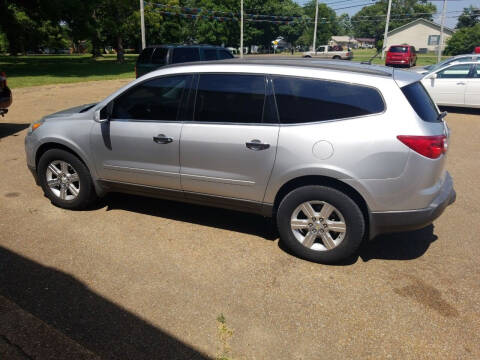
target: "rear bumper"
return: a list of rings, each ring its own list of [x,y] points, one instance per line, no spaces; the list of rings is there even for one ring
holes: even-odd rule
[[[380,234],[414,230],[422,228],[430,224],[441,215],[447,206],[453,203],[456,199],[456,194],[453,185],[453,181],[450,175],[447,173],[444,183],[438,195],[427,208],[404,211],[374,212],[370,213],[370,231],[369,238],[371,239]]]

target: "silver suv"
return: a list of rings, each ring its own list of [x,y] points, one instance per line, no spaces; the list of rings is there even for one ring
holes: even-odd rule
[[[370,239],[381,233],[421,228],[431,223],[456,198],[451,178],[445,170],[448,130],[441,114],[420,82],[421,76],[415,73],[368,65],[308,60],[227,60],[168,66],[137,79],[97,104],[78,107],[50,115],[32,124],[25,141],[28,166],[52,203],[62,208],[75,209],[84,208],[108,192],[125,192],[256,213],[276,219],[281,240],[299,257],[323,263],[337,262],[355,253],[363,239]]]

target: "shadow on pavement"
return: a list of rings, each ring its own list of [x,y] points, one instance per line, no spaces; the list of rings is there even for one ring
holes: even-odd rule
[[[207,359],[209,358],[180,341],[92,291],[86,286],[71,276],[55,269],[43,266],[33,261],[0,247],[0,295],[15,303],[21,308],[72,339],[85,348],[105,359]]]
[[[23,130],[29,127],[29,124],[25,124],[7,123],[1,123],[2,119],[0,116],[0,139],[14,134]]]
[[[364,243],[360,250],[359,254],[362,260],[366,262],[372,259],[397,260],[410,260],[418,258],[424,254],[428,249],[431,243],[437,240],[438,237],[433,233],[434,227],[432,224],[422,229],[414,231],[399,233],[384,235],[378,237],[372,241]]]
[[[107,196],[99,206],[106,206],[108,210],[120,209],[174,220],[181,221],[254,235],[273,241],[279,237],[273,220],[257,215],[215,208],[131,195],[112,193]],[[392,234],[382,235],[371,241],[364,242],[356,256],[347,260],[339,265],[350,265],[355,263],[359,257],[365,262],[372,259],[395,260],[408,260],[415,259],[423,255],[429,247],[437,238],[433,233],[433,224],[419,230]],[[280,241],[279,246],[282,250],[294,256],[287,247]]]
[[[138,213],[207,226],[259,236],[269,240],[274,240],[278,237],[278,233],[270,220],[254,214],[245,213],[229,210],[184,203],[157,199],[139,196],[116,193],[112,193],[102,200],[102,205],[107,206],[107,210],[121,209]]]
[[[440,110],[443,111],[447,111],[448,113],[467,114],[476,115],[480,115],[480,109],[478,108],[469,108],[453,107],[439,106]],[[446,120],[448,121],[448,114]]]

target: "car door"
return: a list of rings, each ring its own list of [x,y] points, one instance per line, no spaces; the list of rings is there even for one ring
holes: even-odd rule
[[[465,106],[480,107],[480,63],[475,65],[470,78],[466,79],[467,83],[465,93]]]
[[[319,47],[318,47],[316,52],[314,53],[314,57],[321,58],[327,57],[326,56],[325,52],[326,52],[325,46],[321,46]]]
[[[179,114],[183,97],[189,87],[191,75],[172,75],[147,80],[130,88],[116,98],[106,107],[102,111],[102,118],[110,114],[110,120],[106,122],[95,124],[91,132],[91,151],[96,160],[97,173],[102,180],[180,190],[179,155],[179,146],[182,123],[179,119]]]
[[[258,202],[262,201],[273,166],[276,152],[279,127],[278,122],[272,111],[271,96],[266,93],[267,83],[265,75],[221,74],[202,74],[198,76],[193,113],[193,121],[184,123],[182,131],[180,150],[181,182],[186,197],[196,193]]]
[[[436,78],[431,76],[426,76],[422,81],[425,87],[435,102],[435,103],[443,105],[463,106],[465,102],[465,92],[468,79],[470,75],[471,68],[471,64],[454,64],[456,65],[451,65],[436,72]]]

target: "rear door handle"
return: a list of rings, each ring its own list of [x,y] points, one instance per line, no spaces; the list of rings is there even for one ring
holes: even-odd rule
[[[252,150],[254,150],[256,151],[268,149],[270,146],[270,144],[264,143],[257,139],[255,139],[248,142],[246,142],[246,147]]]
[[[173,142],[173,139],[169,137],[167,137],[163,134],[159,134],[158,136],[153,137],[153,141],[156,143],[161,144],[167,144]]]
[[[457,85],[466,85],[466,83],[464,82],[457,82]]]

